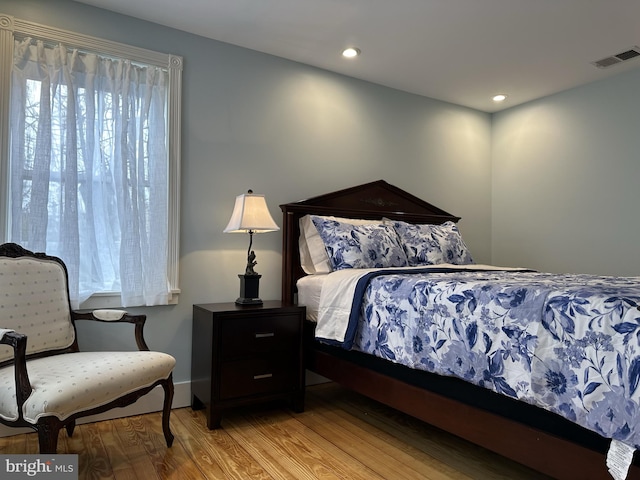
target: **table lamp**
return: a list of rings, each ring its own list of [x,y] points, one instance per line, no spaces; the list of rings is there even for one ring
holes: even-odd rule
[[[232,214],[224,233],[248,233],[250,238],[247,254],[247,265],[244,274],[239,274],[240,282],[240,295],[235,303],[239,305],[254,305],[263,303],[259,296],[259,280],[262,276],[253,270],[257,263],[255,253],[252,249],[253,234],[276,231],[280,229],[271,216],[267,207],[264,195],[254,194],[252,190],[248,190],[248,193],[237,196]]]

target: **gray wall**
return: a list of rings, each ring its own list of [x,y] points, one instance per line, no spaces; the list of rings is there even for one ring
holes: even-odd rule
[[[281,225],[281,214],[278,205],[381,178],[463,218],[459,226],[477,261],[491,262],[491,115],[394,90],[332,73],[65,0],[0,0],[0,11],[15,17],[184,57],[181,220],[180,303],[176,306],[130,310],[148,314],[147,339],[152,348],[169,352],[178,359],[174,381],[187,382],[190,376],[191,318],[192,304],[235,300],[239,289],[237,274],[244,270],[248,237],[221,233],[230,216],[235,196],[249,189],[265,194],[274,218]],[[281,232],[256,236],[254,243],[259,264],[255,268],[263,275],[260,294],[263,299],[280,298]],[[117,329],[115,334],[84,328],[79,333],[81,345],[102,347],[107,340],[118,340],[126,334]]]
[[[639,276],[640,272],[638,241],[640,237],[640,68],[609,79],[593,83],[498,113],[493,116],[492,141],[492,222],[492,262],[499,265],[522,265],[545,271]]]

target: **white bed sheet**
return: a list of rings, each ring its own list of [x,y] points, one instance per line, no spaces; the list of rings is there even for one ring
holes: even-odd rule
[[[329,274],[316,274],[314,275],[308,275],[301,278],[297,281],[298,299],[297,305],[306,306],[306,318],[311,321],[317,322],[321,293],[323,285]]]

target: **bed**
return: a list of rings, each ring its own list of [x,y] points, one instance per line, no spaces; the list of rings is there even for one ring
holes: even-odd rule
[[[555,478],[568,479],[613,478],[607,467],[607,455],[612,443],[606,436],[623,438],[622,447],[629,446],[628,456],[639,443],[635,437],[637,401],[623,404],[629,418],[622,430],[603,420],[595,423],[601,434],[596,433],[585,416],[567,411],[568,396],[580,396],[581,403],[595,409],[591,398],[602,398],[606,386],[619,373],[635,394],[640,382],[640,357],[632,356],[640,342],[640,314],[637,310],[637,279],[619,279],[620,285],[608,286],[623,289],[625,301],[614,304],[614,310],[625,315],[613,326],[627,354],[619,353],[611,369],[604,363],[604,354],[613,355],[610,344],[597,346],[595,364],[578,375],[565,369],[577,352],[568,343],[562,357],[541,361],[545,365],[554,364],[558,377],[546,377],[550,385],[559,378],[564,400],[549,411],[535,405],[535,384],[509,383],[506,371],[517,364],[535,371],[536,355],[525,354],[539,336],[542,343],[543,332],[500,324],[500,338],[488,338],[475,324],[463,323],[448,314],[449,335],[461,338],[468,353],[471,344],[488,360],[483,374],[464,364],[465,352],[449,356],[460,365],[449,367],[419,358],[409,367],[398,363],[403,341],[409,350],[422,350],[427,343],[432,351],[456,351],[453,344],[433,330],[421,339],[386,336],[388,332],[377,325],[379,337],[384,330],[384,341],[376,338],[375,325],[383,310],[391,310],[390,305],[376,302],[393,290],[416,292],[416,284],[433,278],[444,277],[447,290],[433,291],[430,313],[442,309],[469,318],[469,311],[482,311],[485,318],[489,307],[476,304],[481,292],[492,291],[489,287],[467,295],[474,282],[518,275],[545,285],[552,281],[556,312],[547,316],[545,311],[547,337],[565,342],[575,329],[570,316],[587,313],[578,301],[566,302],[567,295],[557,292],[559,279],[539,272],[475,265],[462,239],[454,241],[455,261],[430,262],[429,253],[408,249],[415,227],[432,226],[456,237],[459,218],[382,180],[280,206],[283,216],[282,301],[298,303],[298,285],[305,285],[299,302],[307,305],[310,317],[305,323],[305,362],[307,369],[353,390]],[[329,247],[331,276],[344,277],[330,288],[323,286],[328,272],[300,244],[301,234],[317,228],[318,237],[327,246],[345,222],[357,231],[375,235],[394,227],[407,258],[422,256],[428,265],[403,265],[395,244],[387,247],[381,265],[379,257],[360,265],[347,251]],[[367,333],[355,314],[343,311],[349,300],[341,307],[319,307],[321,293],[338,296],[347,291],[370,292],[375,281],[381,289],[362,306],[374,330]],[[493,303],[510,302],[507,309],[521,304],[517,284],[511,290],[494,292]],[[640,469],[634,461],[626,478],[640,479]],[[582,333],[582,351],[587,337],[603,340],[601,335]],[[340,317],[339,326],[326,327],[325,320]],[[591,279],[573,278],[574,289]],[[600,327],[610,329],[600,312]],[[417,319],[424,315],[424,307],[416,308]],[[595,284],[607,283],[607,278],[598,278]],[[404,332],[405,324],[392,330]],[[543,292],[538,298],[549,297]]]

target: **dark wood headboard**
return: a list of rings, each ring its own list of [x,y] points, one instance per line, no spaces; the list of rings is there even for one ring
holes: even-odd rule
[[[300,265],[299,248],[299,238],[300,234],[299,221],[306,214],[327,215],[358,219],[377,219],[386,218],[414,223],[439,224],[449,221],[457,222],[460,218],[432,205],[409,193],[382,180],[378,180],[293,203],[280,205],[283,215],[282,292],[282,300],[286,303],[294,303],[297,280],[305,275]]]

